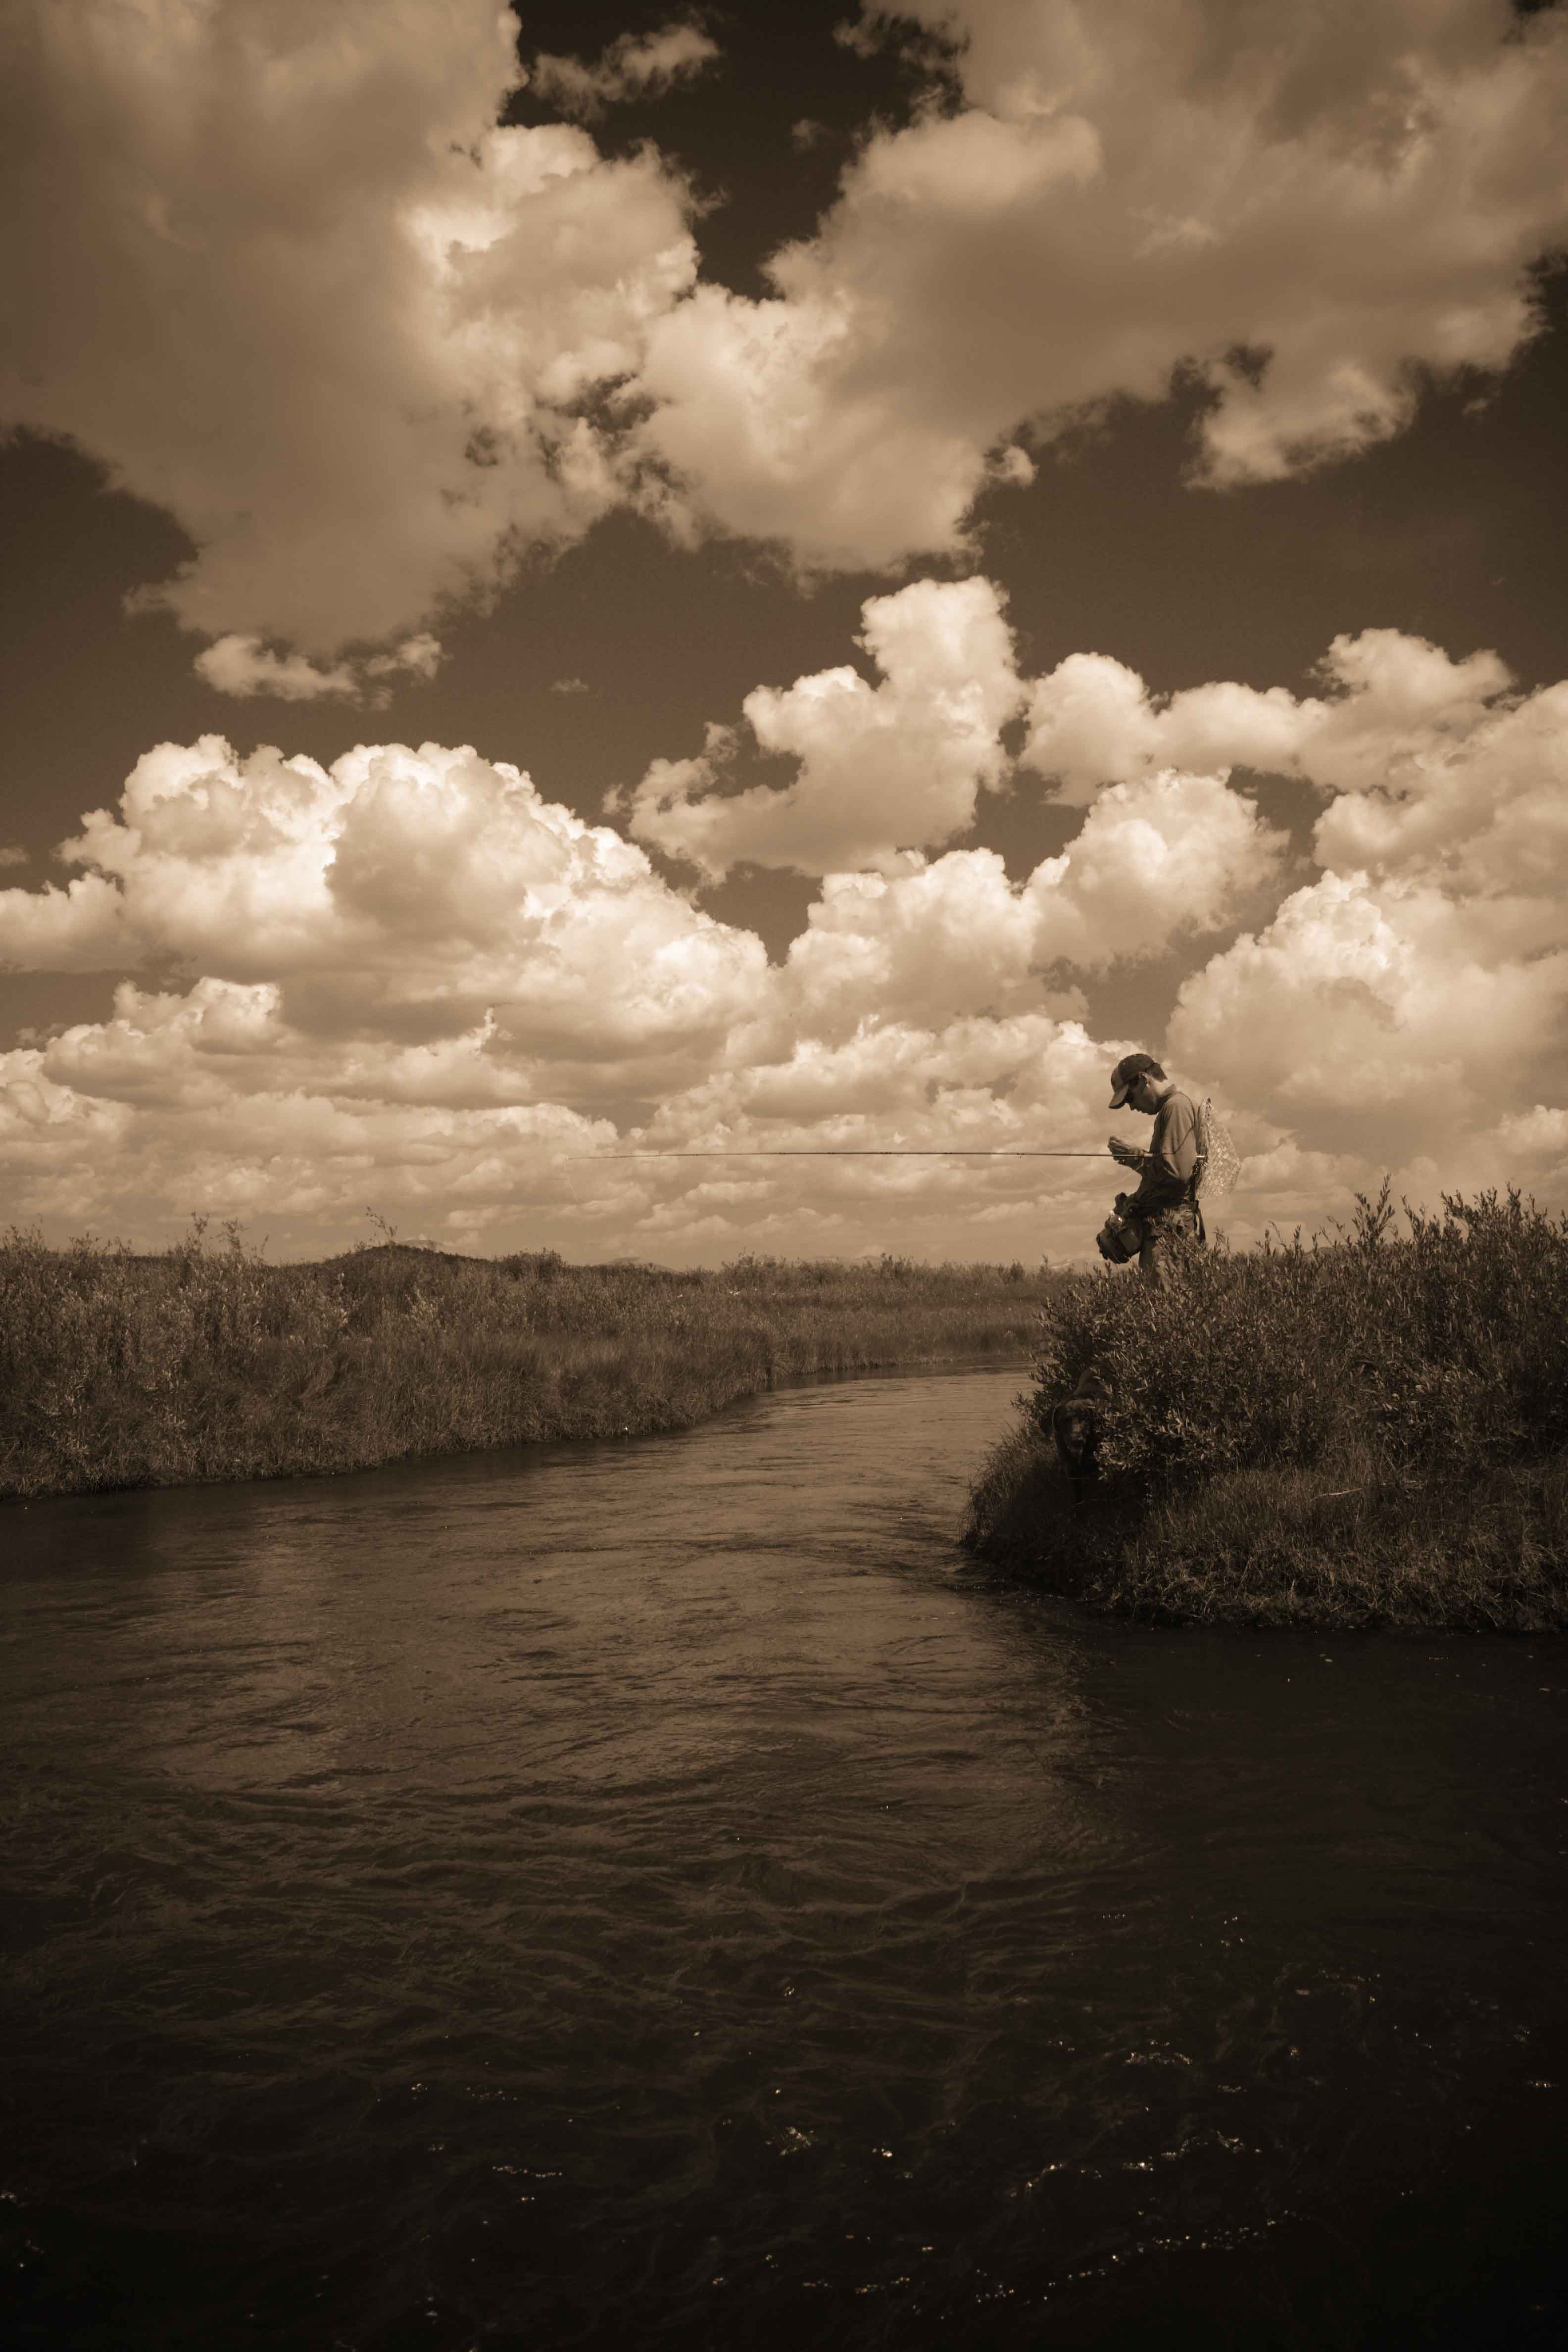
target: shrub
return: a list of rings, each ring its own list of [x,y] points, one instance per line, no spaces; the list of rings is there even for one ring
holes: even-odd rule
[[[1375,1202],[1360,1196],[1354,1231],[1331,1242],[1204,1255],[1176,1288],[1158,1294],[1122,1274],[1076,1276],[1046,1303],[1034,1392],[973,1484],[965,1542],[1109,1608],[1163,1619],[1352,1626],[1390,1622],[1525,1632],[1568,1628],[1568,1220],[1547,1216],[1515,1192],[1446,1199],[1440,1215],[1406,1211],[1408,1234],[1394,1240],[1387,1183]],[[1100,1479],[1075,1494],[1053,1452],[1048,1412],[1092,1370],[1098,1375]]]
[[[1205,1252],[1182,1284],[1160,1294],[1130,1278],[1101,1274],[1073,1278],[1047,1306],[1036,1379],[1036,1417],[1048,1429],[1048,1409],[1092,1367],[1105,1386],[1100,1463],[1111,1475],[1161,1486],[1243,1468],[1309,1466],[1369,1449],[1386,1467],[1467,1479],[1489,1466],[1542,1457],[1568,1445],[1568,1219],[1550,1217],[1515,1192],[1447,1199],[1438,1216],[1407,1211],[1408,1237],[1391,1240],[1386,1182],[1378,1202],[1359,1196],[1356,1231],[1333,1244],[1270,1245],[1243,1255]]]

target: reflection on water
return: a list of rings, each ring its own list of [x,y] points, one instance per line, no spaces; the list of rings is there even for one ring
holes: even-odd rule
[[[1163,1633],[1099,1623],[964,1564],[952,1544],[966,1475],[1005,1414],[1016,1376],[974,1373],[799,1391],[681,1438],[466,1459],[327,1482],[69,1501],[8,1513],[4,1597],[9,1981],[4,2217],[15,2341],[55,2347],[721,2345],[985,2347],[1223,2338],[1250,2345],[1558,2343],[1567,2314],[1563,1859],[1568,1838],[1567,1671],[1554,1644]]]

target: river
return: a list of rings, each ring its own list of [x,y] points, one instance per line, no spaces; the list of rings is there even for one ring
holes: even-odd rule
[[[969,1371],[782,1392],[683,1436],[458,1458],[327,1480],[79,1498],[6,1510],[3,1599],[6,1977],[0,2207],[8,2343],[61,2352],[227,2347],[868,2347],[1559,2345],[1568,2334],[1567,1654],[1556,1642],[1180,1633],[1099,1622],[964,1560],[953,1543],[966,1477],[1004,1421],[1020,1375]]]

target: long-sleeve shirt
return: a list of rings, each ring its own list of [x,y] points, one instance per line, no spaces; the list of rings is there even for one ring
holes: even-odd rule
[[[1169,1096],[1157,1111],[1150,1149],[1141,1157],[1142,1181],[1136,1192],[1128,1200],[1127,1213],[1135,1216],[1180,1203],[1186,1198],[1198,1157],[1199,1124],[1197,1108],[1189,1096],[1178,1090]]]

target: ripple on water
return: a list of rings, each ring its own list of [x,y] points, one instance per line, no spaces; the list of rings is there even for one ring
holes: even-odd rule
[[[878,1381],[780,1396],[682,1438],[426,1465],[333,1482],[79,1500],[16,1513],[4,1586],[9,1977],[5,2216],[19,2341],[58,2346],[707,2344],[965,2346],[1172,2342],[1176,2322],[1251,2346],[1561,2340],[1563,2182],[1563,1680],[1546,1646],[1159,1634],[1095,1623],[963,1564],[951,1541],[963,1485],[1018,1385],[1006,1374]]]

